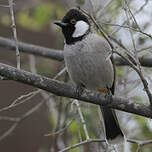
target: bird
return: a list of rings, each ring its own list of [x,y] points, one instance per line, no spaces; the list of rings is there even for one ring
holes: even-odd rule
[[[65,15],[61,20],[57,20],[53,23],[61,28],[64,36],[64,57],[65,65],[67,69],[69,76],[76,88],[83,88],[104,93],[106,95],[114,95],[115,81],[115,74],[114,65],[111,58],[109,56],[111,53],[111,49],[107,41],[102,37],[98,35],[94,29],[88,16],[78,9],[76,8],[71,8]],[[116,115],[114,110],[109,108],[100,106],[101,111],[103,120],[106,143],[111,144],[118,144],[124,142],[124,135],[121,129]]]

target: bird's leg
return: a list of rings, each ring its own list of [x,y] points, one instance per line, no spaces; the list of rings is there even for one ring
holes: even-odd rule
[[[105,99],[109,102],[107,103],[111,103],[113,94],[112,93],[110,89],[110,88],[107,87],[107,93],[105,95]]]

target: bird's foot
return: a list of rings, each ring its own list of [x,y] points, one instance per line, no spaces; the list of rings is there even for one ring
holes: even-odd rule
[[[110,102],[111,104],[112,99],[112,95],[113,96],[111,91],[108,87],[107,90],[108,90],[107,93],[105,94],[105,98],[109,104]]]

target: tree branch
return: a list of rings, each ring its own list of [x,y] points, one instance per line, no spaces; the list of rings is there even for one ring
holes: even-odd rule
[[[60,61],[64,60],[63,59],[63,51],[59,50],[51,49],[35,45],[25,43],[21,42],[18,42],[18,46],[20,50],[20,52],[22,52],[35,55],[49,58],[54,59]],[[0,37],[0,47],[2,47],[9,48],[9,49],[14,51],[15,49],[15,42],[12,40],[6,38]]]
[[[131,101],[131,100],[125,98],[113,96],[111,101],[106,100],[103,94],[98,92],[94,92],[89,90],[84,89],[84,90],[81,96],[77,96],[76,90],[77,89],[72,86],[68,84],[42,76],[30,73],[22,70],[18,70],[17,68],[0,63],[0,75],[1,75],[8,78],[9,79],[13,80],[33,86],[50,92],[55,94],[55,95],[68,97],[78,99],[83,101],[86,102],[98,105],[105,106],[127,112],[136,114],[147,117],[152,118],[152,111],[150,106],[140,103]]]
[[[21,53],[22,52],[35,55],[38,56],[40,56],[56,60],[61,61],[63,60],[63,51],[61,50],[52,49],[43,47],[37,45],[27,44],[29,43],[18,42],[18,46]],[[12,40],[6,38],[0,37],[0,47],[8,48],[13,51],[15,50],[15,42]],[[141,65],[145,67],[152,67],[152,57],[140,57],[139,60]],[[115,57],[115,64],[119,66],[123,66],[130,65],[127,62],[120,57]]]
[[[152,57],[142,57],[138,58],[141,65],[145,67],[152,67]],[[115,57],[115,64],[119,66],[125,66],[129,65],[125,60],[120,57]]]
[[[11,27],[12,27],[13,34],[15,45],[16,54],[17,68],[20,69],[20,54],[18,46],[17,32],[16,27],[14,14],[13,5],[14,5],[13,0],[8,0],[10,13],[11,17],[11,21],[12,23]]]

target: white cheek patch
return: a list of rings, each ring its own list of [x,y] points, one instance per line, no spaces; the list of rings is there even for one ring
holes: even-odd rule
[[[75,24],[75,30],[73,34],[72,35],[73,38],[79,37],[83,35],[88,31],[89,27],[89,25],[85,22],[81,20],[79,21]]]

